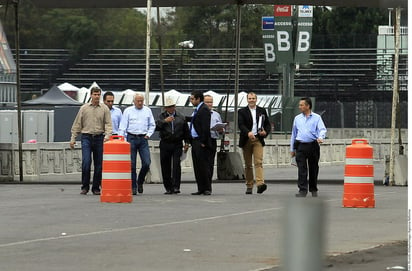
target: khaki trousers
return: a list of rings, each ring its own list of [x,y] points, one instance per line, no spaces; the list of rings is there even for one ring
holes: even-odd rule
[[[245,174],[246,184],[247,188],[253,188],[254,183],[253,166],[254,165],[256,180],[256,185],[259,186],[264,183],[263,170],[263,147],[260,141],[257,138],[253,140],[249,139],[245,146],[243,148],[243,156],[245,163]],[[253,165],[252,162],[252,155],[253,157]]]

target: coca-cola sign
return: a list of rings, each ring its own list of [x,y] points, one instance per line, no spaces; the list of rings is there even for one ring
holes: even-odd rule
[[[288,17],[292,16],[292,6],[290,5],[274,5],[274,16],[277,17]]]

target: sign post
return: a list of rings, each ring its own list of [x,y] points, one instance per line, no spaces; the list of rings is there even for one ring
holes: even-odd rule
[[[292,121],[296,108],[286,105],[294,105],[294,79],[296,66],[309,63],[311,38],[312,32],[313,6],[304,5],[296,6],[288,5],[274,5],[274,16],[268,16],[262,17],[262,34],[264,47],[265,59],[266,73],[270,74],[279,73],[279,91],[282,95],[282,99],[284,106],[282,106],[282,130],[289,130],[289,125]]]

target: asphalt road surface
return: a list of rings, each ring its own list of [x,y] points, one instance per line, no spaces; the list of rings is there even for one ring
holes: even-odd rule
[[[214,183],[212,196],[193,196],[189,194],[197,190],[195,183],[183,183],[180,195],[163,195],[164,189],[161,184],[145,185],[143,195],[134,196],[132,203],[101,203],[99,195],[80,195],[80,185],[66,184],[40,184],[34,185],[0,184],[0,270],[11,271],[85,270],[92,271],[115,270],[119,271],[128,270],[217,270],[232,271],[271,270],[282,264],[281,253],[282,249],[281,240],[284,235],[284,211],[287,203],[294,200],[313,201],[311,197],[295,199],[296,183],[269,183],[267,191],[263,194],[245,195],[245,186],[241,183]],[[319,199],[325,203],[325,256],[336,255],[325,262],[325,266],[331,270],[382,270],[387,267],[406,264],[405,245],[390,260],[380,263],[382,269],[355,269],[354,258],[344,256],[350,253],[407,240],[407,187],[375,186],[376,208],[345,208],[341,206],[343,186],[339,184],[320,184]],[[367,253],[357,259],[365,266],[374,266]],[[375,260],[379,262],[388,253],[382,252]]]

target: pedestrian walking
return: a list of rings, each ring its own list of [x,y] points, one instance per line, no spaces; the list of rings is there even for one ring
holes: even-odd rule
[[[154,118],[151,109],[144,105],[144,96],[138,92],[133,98],[134,105],[125,109],[119,126],[119,134],[125,136],[130,144],[131,158],[131,167],[132,189],[133,196],[134,195],[143,193],[143,185],[146,176],[150,168],[151,160],[148,141],[150,137],[154,132],[156,127]],[[137,156],[138,152],[141,160],[141,168],[138,177],[136,172]]]
[[[192,157],[193,165],[198,191],[191,194],[193,195],[211,195],[212,187],[210,179],[210,167],[209,158],[211,154],[212,147],[210,131],[211,113],[208,107],[204,102],[204,97],[202,91],[192,91],[190,98],[192,105],[196,107],[192,115],[190,122],[190,129],[192,148]]]
[[[107,91],[103,96],[103,101],[109,109],[111,114],[112,124],[112,133],[113,135],[117,135],[118,133],[119,126],[122,116],[122,111],[118,108],[113,105],[114,103],[114,96],[113,92]]]
[[[90,181],[92,157],[93,157],[94,171],[92,185],[92,193],[96,195],[100,195],[100,189],[102,176],[103,146],[104,141],[107,141],[112,133],[112,123],[109,108],[104,103],[100,103],[101,89],[96,87],[94,87],[90,90],[91,102],[81,106],[72,126],[71,131],[70,147],[73,149],[75,145],[77,136],[81,133],[82,165],[82,171],[81,180],[82,178],[81,194],[86,195],[90,188]]]
[[[298,167],[298,184],[299,192],[295,197],[306,197],[309,189],[313,197],[318,197],[318,192],[317,183],[319,168],[320,148],[319,144],[323,143],[327,130],[320,115],[312,112],[312,102],[310,98],[306,97],[299,100],[299,110],[302,112],[294,118],[290,143],[291,156],[296,158],[296,162]],[[308,174],[309,176],[309,183],[308,180]]]
[[[257,95],[253,92],[249,92],[247,98],[248,106],[241,108],[238,112],[238,126],[240,131],[239,142],[239,146],[243,151],[243,156],[245,163],[246,194],[252,194],[255,181],[254,179],[252,159],[254,164],[255,174],[256,179],[257,193],[261,194],[268,188],[264,181],[263,162],[263,147],[266,145],[264,140],[271,131],[271,125],[269,121],[267,113],[265,109],[256,105],[257,101]]]
[[[160,141],[159,143],[161,171],[164,185],[166,191],[165,194],[180,194],[181,174],[181,157],[183,152],[188,152],[190,140],[189,128],[184,116],[176,110],[176,103],[169,97],[167,96],[164,107],[164,111],[160,113],[156,121],[156,130],[159,131]]]

